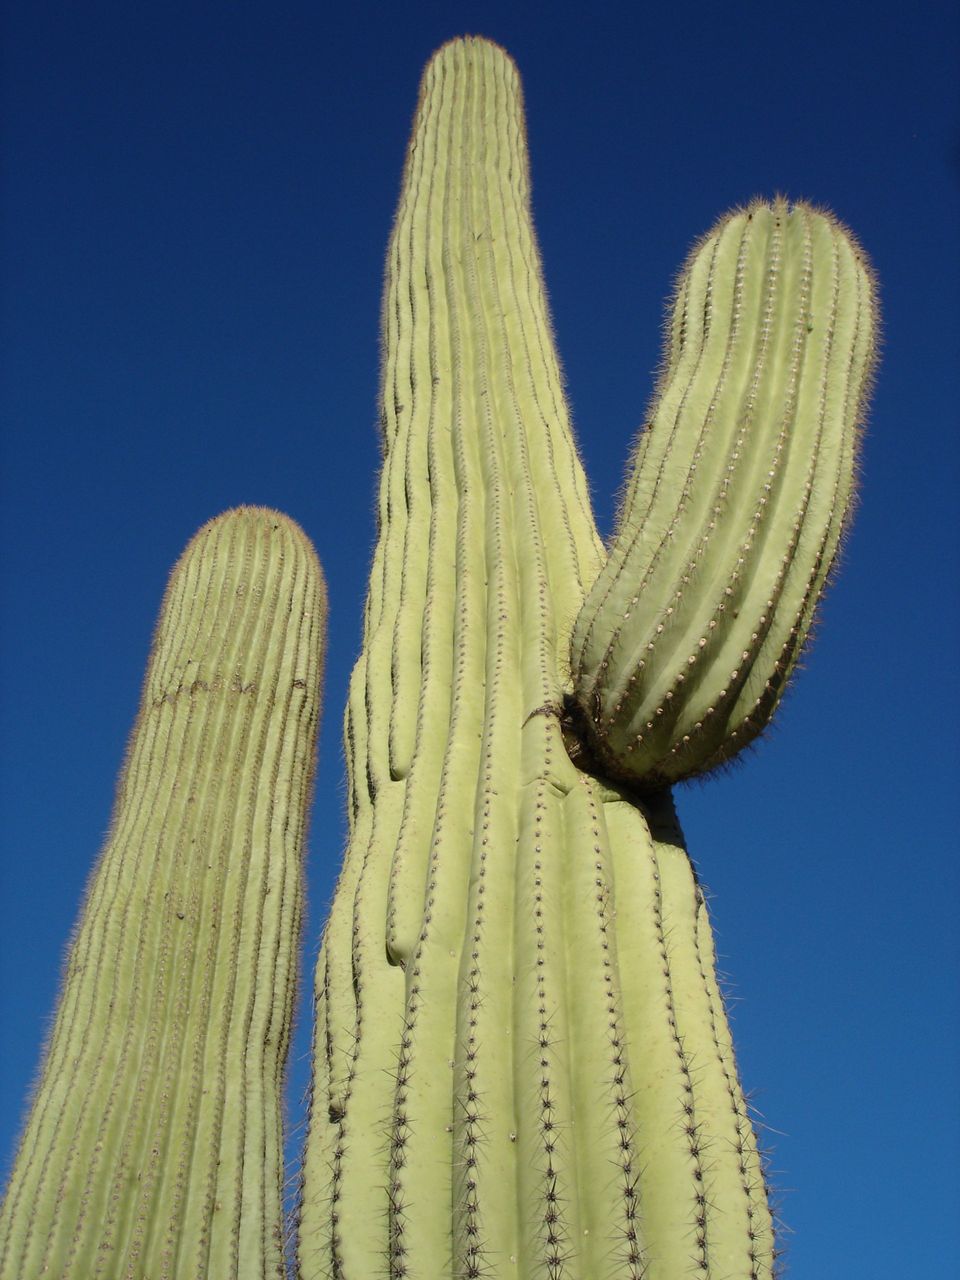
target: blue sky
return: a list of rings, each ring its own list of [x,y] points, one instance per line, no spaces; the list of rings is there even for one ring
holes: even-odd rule
[[[349,14],[306,3],[74,4],[10,0],[5,37],[0,641],[3,848],[0,866],[0,1166],[8,1167],[82,889],[103,837],[166,574],[188,538],[209,516],[244,501],[286,509],[313,538],[327,572],[331,606],[324,726],[308,863],[310,906],[302,987],[306,992],[344,836],[340,722],[349,671],[358,650],[377,472],[378,320],[383,260],[421,68],[434,47],[467,31],[496,38],[517,58],[526,91],[536,221],[573,415],[604,531],[659,357],[663,301],[689,245],[729,206],[775,191],[830,206],[859,236],[879,271],[886,340],[863,457],[860,508],[812,650],[768,740],[738,769],[677,796],[692,853],[710,890],[722,964],[731,979],[741,1074],[766,1122],[792,1280],[939,1275],[955,1247],[958,1092],[957,767],[957,533],[958,177],[957,24],[949,3],[741,5],[354,4]],[[309,1024],[302,1016],[290,1072],[292,1116],[306,1083]]]

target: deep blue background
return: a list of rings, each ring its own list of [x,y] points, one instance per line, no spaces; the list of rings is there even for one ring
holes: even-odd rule
[[[356,3],[349,15],[310,3],[8,4],[4,45],[2,615],[2,806],[0,1160],[8,1167],[82,889],[104,833],[165,576],[189,535],[210,516],[241,501],[281,507],[313,537],[329,578],[331,618],[321,759],[310,847],[305,992],[344,837],[340,722],[348,673],[358,649],[377,469],[378,318],[383,259],[422,65],[449,36],[475,31],[498,39],[518,60],[526,91],[537,225],[575,422],[604,530],[659,356],[663,301],[687,248],[728,206],[777,191],[828,205],[859,234],[880,275],[886,346],[863,456],[861,507],[813,649],[771,736],[742,768],[678,796],[692,851],[710,889],[723,966],[731,975],[741,1072],[766,1123],[791,1278],[803,1280],[945,1276],[956,1257],[958,1114],[957,580],[958,42],[952,4],[635,5]],[[290,1074],[292,1119],[308,1077],[309,1024],[302,1016]]]

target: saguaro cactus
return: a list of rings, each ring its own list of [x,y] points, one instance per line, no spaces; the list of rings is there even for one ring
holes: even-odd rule
[[[111,832],[93,875],[67,963],[56,1020],[0,1218],[0,1275],[6,1278],[259,1277],[283,1275],[280,1082],[290,1033],[301,909],[301,854],[317,731],[325,606],[323,583],[312,548],[297,526],[273,511],[243,507],[210,523],[196,535],[173,571],[159,620],[137,719],[119,789]]]
[[[599,541],[567,418],[530,217],[520,88],[512,62],[492,44],[471,38],[445,46],[426,69],[387,265],[380,532],[347,714],[351,834],[317,969],[314,1086],[303,1179],[299,1251],[302,1280],[512,1277],[582,1280],[769,1277],[775,1250],[761,1162],[735,1067],[704,900],[684,847],[667,784],[721,762],[760,728],[777,701],[832,560],[851,487],[855,439],[873,347],[871,285],[861,254],[830,217],[779,201],[729,216],[693,253],[676,293],[666,364],[650,430],[641,437],[619,530],[608,555]]]

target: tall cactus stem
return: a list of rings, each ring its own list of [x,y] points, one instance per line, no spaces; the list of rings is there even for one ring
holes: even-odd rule
[[[55,1021],[0,1218],[0,1274],[5,1280],[56,1277],[262,1277],[283,1275],[281,1085],[292,1020],[302,902],[302,853],[319,711],[326,593],[313,550],[299,528],[274,511],[242,507],[206,525],[191,542],[171,575],[154,640],[139,713],[122,774],[110,834],[93,874],[70,950]]]
[[[561,390],[532,226],[520,88],[513,63],[490,42],[469,38],[446,45],[426,68],[388,259],[384,306],[383,451],[379,519],[361,653],[351,682],[346,731],[350,778],[350,838],[318,964],[314,1091],[303,1172],[298,1259],[302,1278],[508,1280],[771,1280],[775,1248],[763,1168],[735,1063],[703,893],[685,849],[667,783],[726,757],[773,710],[827,575],[852,487],[856,432],[873,352],[872,284],[863,257],[831,217],[779,201],[730,215],[696,250],[678,286],[657,410],[636,456],[618,537],[606,558],[597,536]],[[706,726],[689,751],[683,743],[690,714]]]

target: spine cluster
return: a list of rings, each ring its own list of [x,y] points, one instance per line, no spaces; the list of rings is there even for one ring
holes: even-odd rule
[[[5,1280],[224,1277],[283,1275],[281,1085],[293,1010],[302,901],[302,848],[317,732],[325,608],[323,583],[313,550],[298,528],[276,512],[243,507],[207,524],[191,542],[171,576],[151,652],[139,713],[122,775],[110,834],[94,872],[67,962],[61,998],[35,1095],[0,1216],[0,1274]]]

